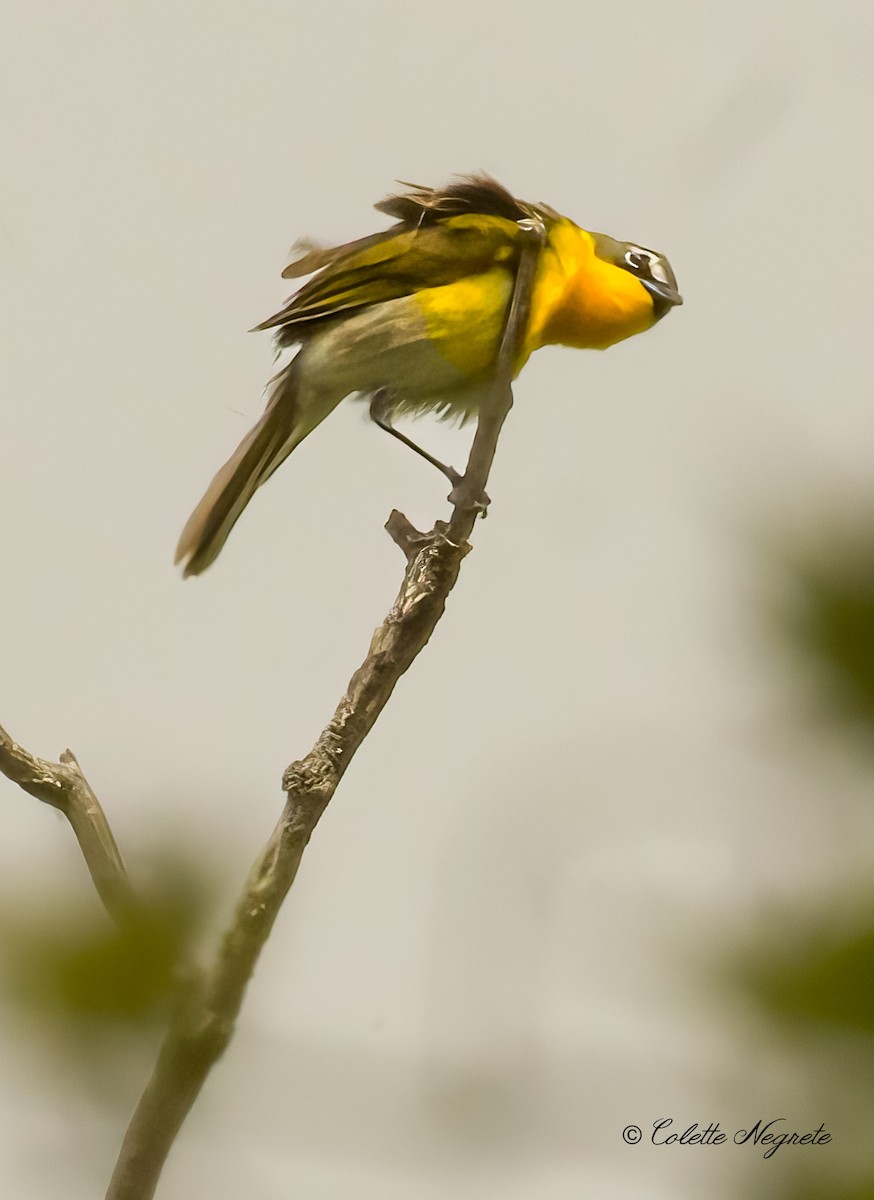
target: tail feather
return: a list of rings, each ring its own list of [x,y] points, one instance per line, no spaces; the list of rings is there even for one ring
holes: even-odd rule
[[[303,439],[313,426],[300,418],[296,382],[291,370],[280,375],[263,416],[217,473],[183,529],[176,551],[175,563],[182,563],[184,576],[200,574],[215,560],[237,520],[257,489]]]

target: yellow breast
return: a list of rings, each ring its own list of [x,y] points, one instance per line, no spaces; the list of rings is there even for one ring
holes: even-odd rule
[[[535,281],[532,303],[532,312],[526,343],[526,356],[542,345],[559,344],[581,348],[602,349],[648,328],[655,322],[651,297],[643,285],[629,271],[596,257],[592,235],[563,217],[550,225],[548,241]]]
[[[514,369],[517,374],[535,349],[550,344],[602,349],[649,328],[655,319],[652,301],[644,286],[629,272],[597,257],[591,235],[566,219],[553,221],[535,280],[527,335]],[[423,289],[415,297],[425,321],[428,338],[442,358],[471,378],[488,373],[494,368],[512,290],[513,276],[506,268],[497,265],[491,270],[437,288]]]

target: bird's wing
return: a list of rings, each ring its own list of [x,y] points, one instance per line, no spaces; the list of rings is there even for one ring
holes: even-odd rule
[[[278,312],[255,328],[276,328],[279,345],[289,345],[302,339],[314,324],[362,307],[410,295],[427,288],[443,286],[503,265],[512,271],[519,254],[518,228],[513,220],[495,215],[470,212],[416,224],[405,221],[384,232],[329,250],[311,250],[285,273],[295,275],[318,271]]]

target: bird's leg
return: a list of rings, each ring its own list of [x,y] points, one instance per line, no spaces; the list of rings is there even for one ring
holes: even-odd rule
[[[460,483],[463,477],[454,468],[441,462],[405,435],[393,427],[388,418],[387,411],[390,406],[391,395],[388,389],[381,388],[372,397],[369,409],[369,416],[379,428],[390,434],[415,452],[445,475],[455,489]]]

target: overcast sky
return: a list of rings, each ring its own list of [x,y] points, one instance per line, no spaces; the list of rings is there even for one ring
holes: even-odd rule
[[[678,947],[843,865],[871,868],[859,832],[818,818],[830,792],[826,768],[784,749],[779,736],[785,681],[763,645],[758,605],[768,586],[752,530],[800,528],[822,505],[858,507],[871,478],[871,6],[862,3],[648,2],[504,4],[134,2],[6,2],[0,51],[0,304],[2,724],[30,750],[50,758],[71,745],[101,796],[135,877],[167,836],[225,871],[230,898],[280,811],[282,768],[311,747],[396,593],[404,563],[381,526],[393,506],[423,528],[447,513],[445,480],[367,423],[359,405],[343,404],[255,497],[214,568],[185,583],[171,564],[178,532],[211,476],[258,415],[273,359],[268,335],[246,333],[288,294],[280,273],[294,239],[348,240],[385,225],[371,207],[401,179],[439,186],[454,173],[484,168],[524,199],[542,200],[587,226],[667,253],[687,302],[652,331],[604,354],[544,349],[523,372],[489,487],[493,503],[433,642],[405,678],[320,824],[247,1000],[239,1037],[173,1152],[160,1197],[358,1200],[633,1198],[713,1196],[728,1167],[620,1142],[626,1124],[741,1117],[765,1095],[787,1107],[751,1038],[714,1019],[676,966]],[[97,1195],[144,1077],[134,1070],[108,1115],[32,1079],[30,1032],[0,1076],[5,1189],[21,1200],[50,1195],[61,1171],[68,1200]],[[0,874],[19,904],[35,903],[47,879],[80,899],[89,887],[67,828],[49,811],[0,780]],[[415,432],[436,454],[462,465],[469,433],[421,421]]]

